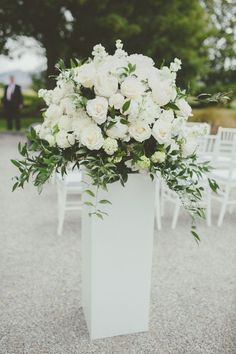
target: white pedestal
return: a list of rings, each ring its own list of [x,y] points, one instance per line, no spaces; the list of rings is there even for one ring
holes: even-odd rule
[[[101,220],[95,216],[88,217],[88,206],[83,206],[82,227],[82,294],[83,308],[91,339],[113,336],[149,330],[149,310],[151,279],[154,221],[154,209],[155,185],[148,176],[137,174],[131,174],[124,188],[117,182],[109,185],[109,192],[99,191],[99,199],[108,199],[113,205],[101,205],[101,209],[108,212],[110,216],[106,216]],[[88,200],[85,194],[83,199]]]

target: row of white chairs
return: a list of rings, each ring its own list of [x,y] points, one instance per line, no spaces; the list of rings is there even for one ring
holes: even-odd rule
[[[211,178],[214,178],[221,188],[217,194],[212,193],[208,184],[207,180],[203,180],[203,186],[205,190],[202,205],[206,210],[206,222],[207,226],[211,226],[212,203],[215,200],[221,203],[221,207],[218,222],[218,226],[222,225],[225,213],[228,206],[230,206],[230,212],[234,211],[232,206],[236,204],[236,196],[234,197],[233,193],[236,189],[236,129],[224,128],[220,127],[217,135],[208,135],[200,138],[198,151],[199,161],[209,161],[214,168],[210,175]],[[56,179],[58,198],[58,234],[62,234],[65,216],[65,212],[75,210],[80,211],[82,207],[82,176],[80,171],[71,171],[62,178],[59,174],[56,174]],[[156,223],[159,230],[162,228],[162,219],[164,215],[166,202],[172,203],[174,210],[171,226],[174,230],[177,224],[182,204],[177,194],[169,189],[161,179],[157,177],[156,184]]]
[[[232,213],[234,205],[236,205],[236,129],[232,128],[225,128],[219,127],[217,135],[208,135],[200,138],[198,148],[199,162],[209,161],[213,169],[209,175],[209,177],[215,179],[220,188],[217,194],[212,192],[208,184],[207,180],[203,180],[204,193],[202,205],[206,210],[206,222],[207,226],[211,226],[212,203],[215,201],[219,202],[221,206],[219,215],[217,225],[221,227],[228,205],[229,207],[229,212]],[[177,194],[172,191],[162,182],[158,188],[161,196],[160,210],[163,217],[164,211],[164,204],[168,201],[173,205],[174,209],[171,228],[175,229],[177,223],[181,206],[181,202]],[[161,229],[161,225],[157,223],[157,226]]]

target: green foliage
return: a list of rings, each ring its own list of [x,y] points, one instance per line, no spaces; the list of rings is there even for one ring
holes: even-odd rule
[[[96,151],[91,151],[76,144],[66,149],[61,149],[57,147],[52,147],[45,141],[38,138],[34,129],[32,127],[28,134],[28,138],[32,144],[18,145],[19,152],[23,159],[19,160],[12,160],[12,162],[21,174],[15,178],[15,182],[12,189],[23,188],[25,183],[32,179],[34,184],[38,189],[40,193],[44,184],[48,181],[55,171],[59,172],[63,175],[67,173],[68,164],[74,163],[73,168],[80,168],[84,166],[93,186],[95,186],[96,192],[89,188],[85,189],[84,192],[91,199],[84,203],[93,209],[90,212],[90,216],[95,215],[102,219],[106,213],[97,207],[100,205],[110,204],[106,199],[98,200],[98,190],[101,188],[107,190],[108,184],[118,181],[124,186],[128,178],[128,173],[134,173],[131,169],[127,167],[126,162],[131,160],[135,163],[142,159],[143,156],[151,156],[157,148],[151,144],[137,143],[130,152],[130,157],[127,156],[127,145],[122,142],[120,147],[119,156],[123,155],[123,159],[118,163],[113,162],[118,155],[111,158],[101,152],[98,156]],[[190,214],[192,218],[192,234],[198,242],[199,237],[196,231],[195,221],[195,217],[204,217],[204,209],[199,206],[204,189],[199,185],[199,181],[209,169],[208,163],[199,163],[195,154],[185,159],[174,151],[170,152],[168,147],[165,163],[150,163],[149,173],[152,180],[158,171],[169,188],[177,193],[181,200],[184,207]],[[208,179],[211,189],[217,193],[218,186],[215,181]],[[159,146],[159,151],[163,151],[164,146]]]

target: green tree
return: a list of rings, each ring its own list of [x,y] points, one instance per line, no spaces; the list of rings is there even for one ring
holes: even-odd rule
[[[212,30],[210,36],[206,39],[210,47],[209,54],[209,66],[208,75],[204,78],[205,84],[209,92],[229,90],[236,91],[236,7],[234,1],[224,0],[205,0],[204,3],[205,10],[209,17]]]
[[[54,67],[60,56],[67,61],[71,57],[85,58],[91,51],[94,44],[102,43],[109,49],[114,49],[114,41],[118,38],[123,40],[128,51],[149,54],[159,65],[165,60],[167,64],[176,56],[183,60],[183,70],[178,84],[185,85],[189,82],[193,83],[206,72],[207,48],[203,43],[208,35],[208,20],[203,8],[198,0],[173,0],[169,1],[163,0],[118,0],[66,0],[33,0],[14,0],[9,5],[9,0],[1,0],[0,23],[3,40],[0,42],[3,46],[7,38],[19,35],[31,36],[37,39],[45,49],[48,62],[47,75],[55,74]]]

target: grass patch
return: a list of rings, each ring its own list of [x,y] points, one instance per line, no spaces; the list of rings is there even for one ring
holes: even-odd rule
[[[215,107],[206,107],[208,108],[194,109],[193,112],[193,117],[190,117],[189,121],[198,122],[206,122],[210,124],[211,126],[211,132],[212,134],[216,134],[219,126],[223,127],[236,128],[236,110],[234,109],[230,109]]]

